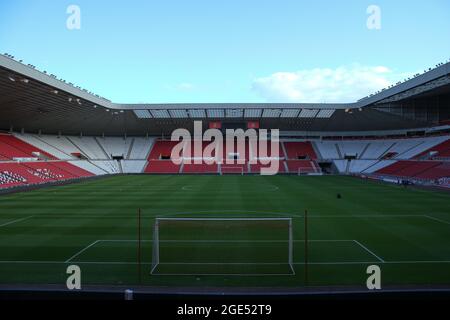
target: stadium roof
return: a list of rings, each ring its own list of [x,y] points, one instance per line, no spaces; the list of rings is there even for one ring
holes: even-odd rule
[[[122,104],[113,102],[59,79],[55,76],[36,70],[34,66],[21,64],[10,56],[0,56],[0,129],[54,134],[117,135],[151,135],[170,134],[174,129],[182,127],[192,129],[194,120],[203,120],[206,128],[209,121],[216,120],[227,122],[244,122],[248,120],[259,120],[262,128],[278,128],[285,131],[360,131],[391,130],[417,128],[430,126],[431,122],[407,119],[403,117],[386,113],[375,109],[376,105],[399,101],[416,97],[450,92],[450,63],[443,64],[421,75],[358,101],[338,104],[328,103],[267,103],[245,104],[234,103],[226,104]]]

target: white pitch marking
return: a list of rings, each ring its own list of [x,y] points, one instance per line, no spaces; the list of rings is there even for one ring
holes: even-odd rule
[[[372,255],[378,259],[379,261],[384,263],[385,261],[385,260],[381,258],[372,251],[365,246],[363,244],[356,240],[353,241],[356,243],[365,250]]]
[[[450,225],[450,222],[436,218],[432,216],[427,215],[423,215],[426,217],[432,220],[442,223],[449,225]]]
[[[295,276],[295,274],[291,273],[280,274],[276,273],[272,274],[268,273],[254,274],[233,274],[235,273],[223,274],[218,273],[210,274],[207,273],[201,274],[194,273],[190,274],[189,273],[183,274],[163,274],[153,273],[152,276],[172,276],[170,277],[177,276],[221,276],[232,277],[236,276],[249,277],[258,277],[279,276]]]
[[[76,257],[88,249],[100,242],[102,240],[97,240],[95,241],[81,250],[79,251],[71,257],[64,262],[67,263],[68,263]]]
[[[195,186],[194,187],[190,185],[186,185],[181,187],[181,190],[185,191],[189,191],[196,192],[201,191],[201,189],[197,187],[197,190]],[[279,187],[275,185],[271,185],[270,188],[260,189],[253,191],[250,192],[254,192],[269,191],[267,192],[274,191],[279,191],[280,189]],[[222,190],[219,192],[224,193],[222,192],[229,193],[229,192],[233,193],[236,191],[232,190],[226,190],[224,191]],[[252,187],[254,187],[253,184]],[[215,190],[218,191],[220,190]]]
[[[35,216],[30,216],[28,217],[27,217],[19,219],[14,220],[0,225],[0,227],[8,226],[9,225],[19,222],[27,220]]]
[[[137,265],[137,262],[131,262],[109,261],[102,262],[100,261],[72,261],[68,262],[64,261],[32,261],[34,260],[26,261],[16,261],[0,261],[0,264],[61,264],[74,263],[81,264],[114,265]],[[406,261],[387,261],[381,262],[384,264],[450,264],[450,260],[416,260],[410,261],[404,260]],[[361,265],[377,263],[382,261],[343,261],[341,262],[309,262],[308,265]],[[296,262],[292,265],[304,265],[304,262]],[[152,263],[140,263],[143,265],[152,265]],[[176,264],[184,264],[182,263],[173,263]],[[257,264],[265,264],[263,263],[254,263]],[[161,263],[162,265],[167,264],[165,263]],[[285,264],[290,264],[288,263],[282,263]]]
[[[179,242],[186,243],[288,243],[290,240],[197,240],[177,239],[169,240],[159,240],[160,243],[175,243]],[[335,240],[318,239],[316,240],[312,239],[307,242],[354,242],[354,240],[344,240],[339,239]],[[98,240],[98,242],[138,242],[138,240],[109,240]],[[153,242],[153,240],[141,240],[141,242]],[[293,240],[293,242],[305,242],[305,240]]]

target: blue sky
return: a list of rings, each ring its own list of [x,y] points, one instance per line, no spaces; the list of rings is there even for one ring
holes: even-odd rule
[[[267,102],[342,102],[357,99],[382,87],[450,58],[450,0],[413,1],[391,0],[302,1],[298,0],[190,0],[140,1],[72,0],[1,0],[0,5],[0,52],[5,52],[114,101],[126,103],[146,103]],[[67,30],[67,6],[78,5],[81,11],[81,30]],[[365,24],[369,16],[366,11],[369,5],[377,5],[381,11],[381,30],[369,30]]]

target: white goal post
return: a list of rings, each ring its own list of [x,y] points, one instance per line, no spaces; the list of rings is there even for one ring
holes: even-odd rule
[[[292,218],[155,218],[153,233],[151,275],[295,275],[293,259],[293,231]]]

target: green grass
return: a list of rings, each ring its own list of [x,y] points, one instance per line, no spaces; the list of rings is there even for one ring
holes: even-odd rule
[[[347,177],[246,176],[118,176],[110,178],[16,194],[0,196],[0,284],[65,284],[67,265],[78,264],[82,269],[83,284],[134,285],[139,283],[137,259],[138,246],[137,209],[142,208],[142,248],[141,284],[160,286],[265,286],[287,287],[304,286],[304,210],[309,211],[309,285],[364,285],[367,277],[366,268],[373,263],[382,267],[382,285],[450,285],[450,194],[389,185]],[[174,227],[161,228],[160,240],[174,240],[160,243],[161,264],[151,276],[153,226],[156,217],[253,218],[292,218],[294,242],[294,276],[287,262],[287,228],[276,223],[242,226],[238,228],[225,224],[221,226],[178,224]],[[337,193],[342,194],[342,199],[337,199]]]

